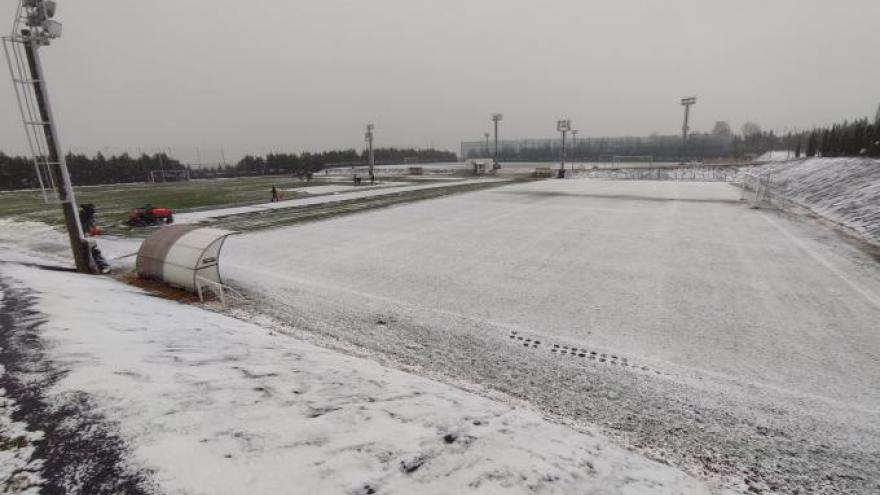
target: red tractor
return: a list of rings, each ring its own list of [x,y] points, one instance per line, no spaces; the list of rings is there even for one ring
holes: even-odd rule
[[[157,208],[148,204],[143,207],[130,210],[129,214],[129,218],[126,224],[132,227],[143,227],[169,224],[173,223],[173,210],[166,208]]]

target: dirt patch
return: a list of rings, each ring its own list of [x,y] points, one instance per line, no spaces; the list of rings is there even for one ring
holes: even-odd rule
[[[118,280],[129,285],[139,288],[153,295],[187,304],[195,304],[200,302],[199,298],[194,294],[179,288],[172,287],[160,281],[139,278],[136,273],[130,272],[120,274],[113,276]]]

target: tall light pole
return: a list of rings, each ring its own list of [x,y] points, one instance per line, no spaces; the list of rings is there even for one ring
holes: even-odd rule
[[[51,40],[61,37],[62,25],[53,19],[56,9],[56,2],[48,0],[21,0],[18,5],[12,35],[3,38],[4,50],[9,67],[39,182],[44,186],[43,174],[47,175],[50,186],[55,188],[57,198],[61,205],[77,272],[95,274],[99,272],[91,253],[91,248],[85,238],[79,218],[73,189],[49,99],[45,75],[43,71],[39,51],[41,47],[50,45]]]
[[[681,99],[681,105],[685,107],[684,116],[684,121],[682,129],[683,142],[687,143],[688,134],[690,129],[689,127],[690,107],[696,104],[698,98],[694,97],[689,97]]]
[[[567,119],[557,121],[557,130],[561,133],[562,139],[561,156],[561,163],[559,173],[559,178],[564,178],[565,174],[566,143],[566,137],[567,133],[571,130],[571,121]]]
[[[574,170],[574,162],[576,158],[577,148],[577,135],[579,131],[575,129],[571,129],[572,139],[572,155],[573,153],[572,162],[572,170]]]
[[[372,124],[367,124],[366,128],[365,139],[368,145],[368,152],[369,174],[371,183],[375,181],[374,174],[374,164],[375,166],[374,157],[373,143],[374,133],[373,133],[375,126]]]
[[[485,142],[484,155],[485,157],[489,157],[489,141],[490,135],[489,131],[484,133]]]
[[[494,124],[494,148],[493,165],[493,169],[500,169],[499,160],[499,151],[498,147],[499,141],[498,142],[499,130],[499,123],[503,120],[503,116],[500,112],[492,115],[492,121]]]

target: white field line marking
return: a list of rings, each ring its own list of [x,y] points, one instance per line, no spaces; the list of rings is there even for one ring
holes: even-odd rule
[[[861,296],[869,303],[880,309],[880,297],[849,278],[845,273],[833,265],[822,255],[812,248],[805,242],[797,237],[786,229],[764,212],[760,211],[760,216],[779,231],[794,244],[820,264],[838,277],[855,292]]]

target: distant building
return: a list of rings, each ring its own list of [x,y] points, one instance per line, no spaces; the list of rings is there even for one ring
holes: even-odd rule
[[[566,140],[567,154],[572,158],[593,160],[602,157],[625,156],[654,156],[658,158],[677,158],[696,155],[703,157],[724,156],[729,150],[732,136],[725,136],[695,133],[689,136],[686,146],[679,135],[654,135],[643,137],[606,137],[602,138],[580,137]],[[562,145],[561,138],[541,139],[499,140],[499,153],[502,159],[535,160],[553,159],[559,154]],[[494,145],[487,147],[485,141],[468,141],[461,143],[460,160],[493,157]]]

